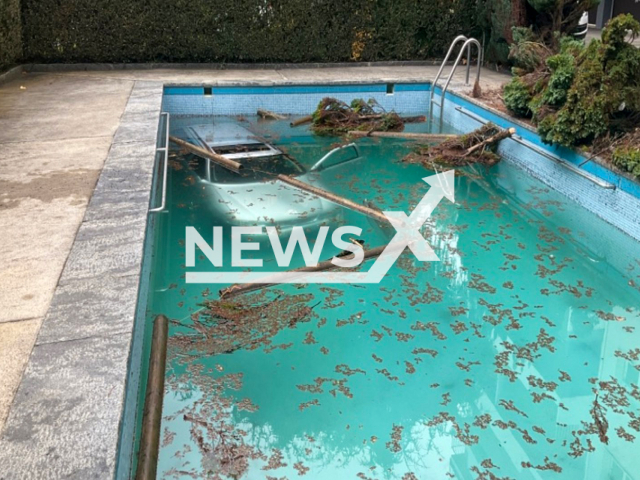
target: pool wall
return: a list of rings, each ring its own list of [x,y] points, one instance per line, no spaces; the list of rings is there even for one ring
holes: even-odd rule
[[[640,184],[613,171],[571,149],[544,144],[532,128],[480,105],[472,100],[448,91],[446,97],[443,121],[459,131],[472,131],[488,120],[504,128],[515,127],[519,141],[511,139],[500,142],[499,153],[504,159],[521,167],[533,176],[634,238],[640,241]],[[260,86],[201,86],[195,87],[165,86],[164,93],[163,110],[175,116],[255,115],[256,108],[297,115],[307,115],[315,109],[322,98],[330,96],[349,103],[353,98],[373,99],[387,110],[393,110],[402,115],[427,114],[431,87],[430,83],[376,83],[366,84]]]
[[[205,87],[165,87],[163,109],[173,115],[255,115],[257,107],[277,113],[299,115],[307,115],[314,111],[321,100],[328,96],[349,103],[355,98],[373,99],[386,110],[394,110],[401,114],[424,114],[427,110],[430,85],[425,83],[407,84],[379,84],[310,86],[234,87],[211,87],[211,92],[205,92]]]

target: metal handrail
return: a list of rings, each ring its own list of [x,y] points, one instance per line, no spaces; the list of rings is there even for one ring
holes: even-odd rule
[[[479,41],[474,38],[469,38],[463,35],[460,35],[453,40],[437,74],[433,82],[430,93],[429,108],[429,126],[431,126],[433,118],[433,104],[440,106],[440,128],[442,128],[442,116],[446,93],[454,74],[466,49],[467,57],[465,85],[469,85],[469,81],[471,62],[471,45],[475,45],[478,52],[478,57],[476,73],[476,83],[480,78],[482,58],[482,49]],[[451,69],[444,86],[441,91],[441,98],[438,104],[434,98],[437,84],[440,79],[443,70],[453,50],[460,41],[464,41],[459,53]]]
[[[164,152],[163,176],[162,185],[161,201],[161,205],[157,208],[149,209],[149,211],[154,213],[163,211],[166,206],[166,194],[167,188],[168,166],[169,141],[170,123],[170,114],[167,112],[162,112],[161,115],[164,115],[166,118],[165,126],[166,130],[165,142],[164,147],[156,147],[156,153],[160,152]]]
[[[602,188],[607,189],[614,190],[616,189],[616,185],[602,180],[586,171],[558,157],[547,152],[516,135],[512,135],[512,140],[532,150],[542,156],[568,169]]]
[[[355,143],[350,143],[345,145],[337,147],[333,149],[326,154],[317,162],[310,168],[310,171],[316,171],[321,169],[322,163],[336,152],[343,149],[348,148],[353,148],[356,152],[356,156],[354,159],[361,156],[359,146]]]

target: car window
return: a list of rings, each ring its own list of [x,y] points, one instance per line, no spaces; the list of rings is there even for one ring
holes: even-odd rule
[[[200,178],[206,180],[206,176],[207,160],[203,158],[194,155],[189,161],[189,165],[190,169],[196,173]]]
[[[238,184],[264,181],[272,179],[274,175],[280,174],[291,175],[299,175],[305,172],[304,168],[297,162],[293,159],[285,155],[270,156],[236,159],[244,168],[239,175],[211,161],[211,180],[216,183],[233,184]]]
[[[342,148],[338,150],[334,150],[318,167],[317,166],[318,170],[324,170],[341,165],[354,160],[360,158],[359,151],[353,148]]]

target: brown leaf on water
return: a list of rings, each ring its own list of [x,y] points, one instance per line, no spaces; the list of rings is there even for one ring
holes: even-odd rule
[[[608,438],[607,433],[609,425],[607,420],[605,416],[605,412],[603,408],[598,401],[598,397],[596,394],[593,404],[592,408],[590,412],[594,420],[595,425],[597,429],[598,436],[601,442],[608,445]]]

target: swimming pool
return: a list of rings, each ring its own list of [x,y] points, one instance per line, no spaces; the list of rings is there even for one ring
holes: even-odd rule
[[[201,162],[174,151],[171,157],[166,211],[155,214],[148,235],[147,264],[151,273],[145,317],[137,319],[145,331],[147,359],[152,319],[162,313],[171,319],[158,470],[159,478],[473,478],[634,478],[638,470],[637,449],[640,363],[638,345],[640,262],[633,227],[625,234],[588,211],[589,197],[579,203],[558,193],[522,168],[528,154],[511,145],[502,152],[507,159],[488,171],[467,168],[455,178],[456,203],[441,201],[422,231],[441,261],[423,264],[407,250],[378,285],[283,285],[243,296],[243,321],[230,322],[203,302],[217,298],[220,285],[186,284],[187,272],[214,269],[202,254],[192,269],[185,266],[185,228],[192,225],[211,243],[211,226],[233,224],[234,219],[211,207],[210,198],[197,188]],[[266,91],[165,90],[165,110],[171,112],[171,132],[207,122],[243,125],[286,151],[307,169],[334,146],[335,139],[314,137],[304,127],[290,128],[288,121],[261,122],[251,114],[258,106],[301,115],[312,110],[319,96],[361,97],[368,94],[403,113],[424,113],[424,85],[375,86],[345,86],[312,90],[270,89]],[[320,173],[318,181],[333,192],[387,210],[410,212],[429,187],[420,179],[433,173],[420,166],[399,163],[411,145],[400,140],[359,140],[359,158]],[[362,238],[370,248],[389,242],[389,232],[359,213],[340,207],[325,219],[330,227],[353,225],[362,228]],[[235,201],[249,208],[273,203],[239,184],[234,190]],[[266,269],[275,261],[262,251]],[[303,224],[311,218],[299,211]]]

